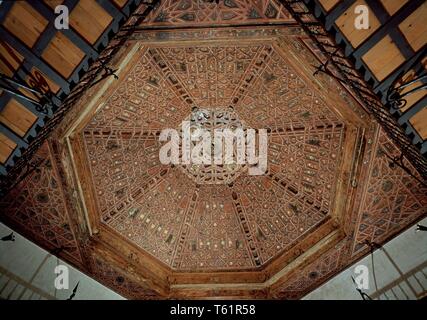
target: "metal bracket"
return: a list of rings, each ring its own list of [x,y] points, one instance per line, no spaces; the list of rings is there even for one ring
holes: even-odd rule
[[[406,97],[411,95],[419,91],[427,89],[427,74],[424,74],[404,83],[397,87],[396,88],[394,84],[390,86],[387,92],[386,98],[387,104],[389,104],[391,108],[396,109],[401,109],[405,107],[407,103]],[[402,91],[406,88],[420,81],[423,83],[407,92],[402,94]],[[398,82],[400,81],[396,81],[396,83]]]
[[[29,80],[30,86],[25,83],[18,80],[13,79],[2,73],[0,73],[0,88],[11,95],[28,101],[36,106],[36,110],[41,113],[48,114],[50,109],[54,104],[52,99],[53,95],[48,86],[46,80],[42,77],[40,73],[36,72],[35,75],[31,75]],[[46,82],[47,88],[43,85]],[[32,98],[31,95],[36,98],[37,99]],[[18,89],[23,89],[24,93],[23,91]]]

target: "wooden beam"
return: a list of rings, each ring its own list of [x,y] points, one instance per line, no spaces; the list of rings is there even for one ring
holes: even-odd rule
[[[0,163],[6,163],[8,159],[13,152],[16,147],[16,143],[15,143],[5,136],[4,134],[0,133]]]
[[[414,0],[410,1],[400,9],[397,13],[392,16],[390,16],[379,0],[373,0],[368,2],[370,8],[381,23],[381,27],[355,50],[352,54],[356,59],[359,59],[366,53],[387,34],[392,38],[394,42],[398,47],[405,59],[408,59],[414,55],[414,53],[403,34],[398,28],[399,24],[403,21],[422,4],[426,0]],[[356,62],[356,68],[360,67]]]
[[[344,0],[335,6],[330,12],[326,14],[325,21],[325,26],[327,31],[330,31],[331,28],[339,16],[340,16],[350,7],[354,4],[356,0]]]
[[[30,1],[30,4],[43,16],[49,21],[48,29],[45,31],[52,39],[56,32],[60,31],[70,40],[81,50],[88,56],[94,59],[98,56],[98,53],[87,41],[71,28],[58,30],[55,28],[54,23],[56,16],[55,14],[48,5],[41,1]],[[63,5],[67,6],[70,13],[74,8],[78,4],[79,0],[65,0]],[[43,49],[45,49],[49,41],[48,41]],[[41,54],[42,50],[39,54]]]
[[[115,19],[125,19],[125,14],[120,10],[112,3],[108,0],[96,0],[97,3],[107,12]]]
[[[3,40],[20,53],[24,58],[27,61],[32,65],[36,67],[47,76],[56,83],[61,86],[66,94],[70,93],[69,84],[65,78],[64,78],[57,72],[29,49],[27,48],[25,44],[14,36],[6,29],[0,25],[0,33],[2,34]]]
[[[98,51],[100,51],[107,46],[110,40],[110,35],[112,34],[116,34],[118,31],[120,27],[126,20],[129,16],[132,10],[131,9],[132,6],[137,6],[135,5],[141,1],[138,0],[128,0],[124,7],[119,11],[123,14],[124,19],[120,18],[122,17],[121,15],[115,16],[113,16],[113,20],[96,42],[94,46]]]
[[[0,5],[0,23],[1,25],[8,14],[10,10],[15,3],[14,1],[3,1]]]
[[[406,73],[413,68],[419,69],[420,68],[424,68],[422,65],[422,59],[424,58],[427,51],[427,44],[414,55],[414,56],[407,60],[402,64],[382,81],[373,86],[374,93],[381,93],[385,94],[390,86],[396,81],[398,77],[400,77]],[[383,98],[383,103],[385,102]]]
[[[24,139],[20,137],[14,132],[2,123],[0,121],[0,132],[2,133],[11,140],[17,144],[17,148],[16,148],[14,153],[19,156],[20,156],[20,148],[25,148],[29,145],[28,144]]]
[[[408,122],[414,115],[420,111],[425,107],[427,107],[427,95],[425,95],[424,98],[423,98],[414,105],[411,107],[399,117],[398,122],[401,126],[402,125]]]

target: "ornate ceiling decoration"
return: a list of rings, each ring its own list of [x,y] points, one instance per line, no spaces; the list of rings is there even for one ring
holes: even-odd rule
[[[216,28],[152,31],[137,32],[113,61],[119,80],[111,79],[91,89],[72,111],[40,153],[40,158],[47,160],[15,188],[0,204],[8,222],[48,249],[61,248],[60,256],[126,297],[142,299],[221,297],[297,299],[301,297],[369,252],[366,240],[381,244],[424,216],[427,205],[427,189],[400,167],[390,168],[387,156],[398,156],[398,150],[346,89],[324,73],[313,77],[314,68],[322,58],[299,28],[274,26],[230,28]],[[182,121],[192,118],[195,108],[209,113],[212,120],[227,112],[230,120],[224,124],[268,130],[268,169],[265,175],[251,176],[241,167],[227,174],[217,168],[187,168],[180,165],[163,165],[159,159],[161,129],[179,128]],[[219,24],[246,21],[253,5],[262,19],[288,17],[277,6],[274,16],[268,8],[274,1],[224,1],[218,8],[213,4],[203,4],[203,10],[195,8],[195,1],[165,1],[151,16],[152,22],[159,23],[195,21],[204,27],[213,21]],[[207,183],[206,177],[213,174],[218,183]],[[235,18],[225,19],[230,12],[236,14]],[[416,174],[409,163],[405,163],[410,170]]]
[[[273,0],[229,0],[221,1],[217,4],[215,1],[193,0],[166,0],[161,3],[160,7],[147,18],[149,25],[163,26],[174,25],[183,25],[194,26],[195,24],[208,26],[230,24],[247,24],[264,22],[287,23],[294,22],[289,13],[279,4]]]
[[[247,169],[245,164],[234,163],[226,164],[215,164],[213,160],[216,156],[222,156],[226,151],[225,143],[217,146],[216,147],[214,137],[216,131],[230,130],[234,133],[234,130],[241,130],[242,136],[246,142],[247,132],[245,126],[240,120],[238,116],[234,111],[233,106],[226,108],[220,108],[211,107],[208,109],[201,109],[195,106],[190,115],[185,119],[183,123],[188,123],[190,136],[196,135],[204,131],[210,134],[211,139],[209,156],[211,161],[207,161],[211,165],[199,164],[181,164],[179,167],[197,184],[231,184],[241,173]],[[233,137],[232,148],[232,155],[235,160],[238,157],[237,146],[237,141]],[[180,134],[180,141],[186,138],[183,131],[186,129],[181,127],[177,129]],[[190,141],[190,145],[191,149],[197,147],[197,141]],[[242,152],[246,159],[247,154]]]
[[[286,59],[283,50],[273,41],[260,41],[227,43],[216,41],[200,44],[192,42],[176,45],[152,45],[141,47],[132,59],[118,86],[113,89],[82,131],[94,187],[95,201],[99,205],[101,222],[173,269],[179,271],[253,269],[261,266],[290,248],[300,239],[312,232],[329,217],[333,206],[333,194],[342,164],[342,152],[345,128],[344,121],[321,100],[320,96]],[[201,108],[209,117],[203,124],[205,129],[240,127],[266,128],[270,131],[269,144],[270,168],[267,176],[250,177],[236,163],[232,169],[225,165],[225,171],[210,165],[170,167],[160,164],[158,133],[161,129],[179,127],[181,122],[195,117],[193,108]],[[211,179],[226,185],[208,186]]]
[[[54,159],[49,145],[45,143],[35,156],[43,161],[39,167],[24,181],[18,184],[16,188],[12,190],[7,199],[3,199],[0,204],[3,218],[5,222],[16,228],[26,236],[33,239],[38,243],[42,243],[46,247],[51,250],[56,249],[60,249],[66,259],[78,264],[82,264],[82,259],[79,247],[75,237],[73,222],[69,215],[66,203],[64,191],[61,185],[61,178],[59,174],[55,159]]]

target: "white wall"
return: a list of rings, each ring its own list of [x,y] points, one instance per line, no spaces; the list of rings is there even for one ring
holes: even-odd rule
[[[372,258],[370,255],[361,260],[339,274],[317,289],[305,296],[304,299],[335,299],[340,300],[347,299],[362,299],[355,288],[350,276],[358,276],[354,272],[355,266],[362,264],[367,266],[369,271],[369,290],[363,290],[373,298],[384,300],[388,299],[392,300],[397,299],[419,299],[427,290],[427,232],[423,231],[415,232],[415,226],[406,231],[383,246],[383,249],[377,249],[373,255],[376,279],[378,290],[375,288],[374,273],[372,267]],[[419,223],[426,226],[427,224],[427,218]]]
[[[74,300],[97,299],[103,300],[120,299],[125,299],[61,260],[58,263],[69,267],[69,290],[55,290],[54,284],[54,280],[57,275],[54,272],[58,259],[43,249],[14,232],[15,236],[15,242],[5,241],[0,241],[0,297],[4,299],[47,299],[42,293],[49,295],[57,299],[67,299],[70,295],[77,282],[80,281],[78,289]],[[0,223],[0,238],[9,234],[12,230]],[[42,291],[38,292],[32,290],[24,290],[24,286],[29,286],[25,282]],[[23,280],[23,285],[17,278],[11,278],[12,275]],[[38,267],[40,269],[37,274]]]
[[[378,291],[376,290],[373,275],[371,256],[366,257],[339,274],[317,289],[307,295],[304,299],[361,299],[350,277],[355,276],[354,269],[356,265],[362,264],[368,267],[370,279],[369,283],[370,287],[366,292],[374,298],[387,299],[417,299],[427,290],[427,232],[415,232],[415,227],[412,227],[388,243],[381,249],[376,250],[374,254],[374,262]],[[124,298],[60,260],[59,263],[69,266],[70,273],[69,282],[69,290],[55,290],[54,283],[55,275],[54,270],[58,259],[15,232],[15,242],[0,242],[0,268],[10,273],[28,283],[43,293],[59,299],[67,299],[76,283],[80,281],[79,287],[75,299],[122,299]],[[34,299],[47,298],[28,288],[24,293],[24,287],[0,271],[0,297],[4,299]],[[9,228],[0,223],[0,238],[12,232]],[[35,277],[33,277],[45,258],[48,257]],[[420,223],[427,226],[427,217]]]

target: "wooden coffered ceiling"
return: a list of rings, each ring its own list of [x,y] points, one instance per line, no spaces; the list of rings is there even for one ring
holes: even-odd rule
[[[70,93],[93,62],[108,44],[110,40],[141,1],[137,0],[124,1],[120,0],[109,1],[47,0],[45,1],[2,1],[0,13],[0,70],[2,74],[45,93],[48,92],[53,95],[53,106],[43,109],[24,97],[38,100],[34,95],[23,89],[18,90],[23,96],[19,97],[4,90],[0,90],[0,133],[1,141],[0,148],[1,174],[5,175],[39,134],[64,100]],[[67,6],[69,13],[69,29],[56,30],[54,22],[55,18],[54,8],[61,4]]]
[[[354,1],[320,0],[312,2],[316,9],[318,14],[325,23],[327,29],[334,34],[337,42],[342,44],[345,48],[346,55],[355,61],[356,67],[361,68],[366,80],[371,83],[375,92],[383,97],[383,103],[387,92],[391,85],[398,85],[402,83],[395,80],[409,81],[425,73],[427,62],[427,28],[424,22],[427,16],[427,3],[423,0],[402,0],[396,1],[390,0],[366,1],[360,0]],[[427,103],[426,88],[408,97],[406,105],[398,110],[392,109],[390,110],[415,145],[420,149],[422,154],[427,155],[427,118]],[[368,5],[370,25],[368,30],[361,31],[354,28],[355,7],[359,5]],[[426,83],[425,79],[415,83],[403,90],[404,93],[416,87]]]
[[[329,36],[326,45],[339,46],[348,60],[346,64],[359,72],[369,87],[386,106],[387,90],[426,72],[426,1],[308,0],[304,1],[246,0],[203,1],[191,0],[140,1],[136,0],[79,0],[47,1],[3,2],[0,6],[0,71],[8,77],[52,93],[53,105],[44,110],[27,98],[3,90],[0,96],[0,155],[3,191],[1,220],[125,296],[144,299],[225,297],[266,298],[299,298],[369,252],[369,243],[383,243],[426,215],[427,190],[424,184],[426,160],[427,117],[425,89],[409,96],[403,108],[386,110],[393,122],[391,127],[401,131],[418,155],[416,164],[402,157],[403,168],[390,166],[390,159],[400,159],[402,145],[378,121],[351,88],[322,73],[314,75],[317,66],[328,61],[286,5],[302,11],[302,21],[308,24],[322,23]],[[156,161],[157,148],[156,133],[165,126],[174,128],[192,111],[190,101],[213,109],[232,105],[238,117],[251,127],[270,127],[269,176],[258,179],[240,175],[231,185],[199,186],[177,168],[165,168]],[[371,28],[359,32],[354,30],[354,7],[361,4],[369,6]],[[55,5],[66,4],[70,12],[70,30],[55,30],[53,22]]]

